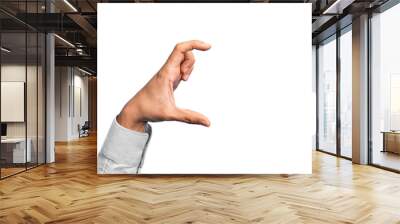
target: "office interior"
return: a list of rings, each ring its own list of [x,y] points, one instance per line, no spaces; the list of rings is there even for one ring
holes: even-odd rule
[[[1,108],[0,178],[3,179],[38,166],[55,161],[55,143],[73,141],[86,136],[90,133],[96,134],[96,60],[96,41],[91,37],[95,34],[81,28],[83,22],[88,30],[90,28],[90,14],[87,19],[81,15],[75,14],[61,16],[61,11],[74,12],[71,6],[61,1],[10,1],[6,0],[0,2],[1,76]]]
[[[395,62],[398,55],[400,45],[397,40],[400,34],[395,28],[400,20],[400,5],[393,1],[368,3],[355,1],[347,7],[334,25],[336,29],[328,28],[320,33],[313,31],[313,57],[315,61],[315,71],[317,107],[316,149],[336,156],[351,160],[356,163],[367,164],[396,172],[400,171],[400,116],[399,65]],[[368,10],[362,14],[359,8],[365,6]],[[353,122],[357,122],[355,127]]]
[[[398,212],[400,205],[395,198],[399,196],[400,150],[400,53],[400,33],[397,28],[400,23],[400,3],[396,0],[271,0],[241,1],[255,3],[312,3],[312,29],[313,91],[315,98],[315,130],[313,150],[313,173],[312,177],[291,175],[267,176],[209,177],[205,176],[175,177],[141,177],[134,179],[122,177],[109,177],[105,179],[96,174],[96,50],[96,20],[97,2],[161,2],[157,1],[46,0],[4,0],[0,2],[1,88],[1,123],[2,143],[0,147],[1,169],[0,192],[13,184],[19,186],[18,190],[4,190],[3,195],[16,194],[25,195],[23,183],[38,185],[28,178],[40,178],[46,186],[64,181],[62,187],[56,186],[47,189],[58,193],[48,197],[53,201],[74,200],[88,203],[82,207],[63,208],[61,201],[52,212],[60,210],[66,214],[60,218],[26,212],[26,216],[49,221],[81,221],[76,214],[89,218],[102,217],[99,222],[114,221],[115,215],[137,222],[165,221],[171,223],[193,221],[191,211],[185,207],[195,207],[203,222],[218,221],[224,223],[239,223],[247,221],[274,221],[286,223],[284,217],[291,221],[298,222],[395,223],[400,219]],[[246,200],[257,218],[239,217],[240,212],[230,205]],[[267,196],[265,206],[272,204],[268,209],[257,211],[263,205],[250,203],[250,192],[260,192],[258,201]],[[197,191],[195,202],[183,196],[192,191]],[[26,197],[33,195],[40,197],[41,191],[35,188]],[[207,211],[195,205],[199,201],[210,207]],[[149,210],[159,205],[164,208],[157,213]],[[107,207],[111,203],[114,207],[108,212],[97,208]],[[10,208],[4,207],[0,215],[13,212]],[[129,213],[132,209],[141,215],[136,216]],[[246,185],[234,189],[231,184]],[[155,214],[162,214],[167,217],[163,219]],[[16,220],[20,212],[9,220]],[[267,194],[268,189],[274,189],[273,193]],[[174,200],[182,195],[182,201]],[[304,184],[304,188],[293,187]],[[3,200],[10,203],[11,198]],[[87,215],[89,209],[93,216]],[[160,198],[167,195],[165,200]]]

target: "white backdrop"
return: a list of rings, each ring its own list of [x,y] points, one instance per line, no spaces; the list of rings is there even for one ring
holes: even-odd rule
[[[312,117],[311,24],[311,4],[98,4],[98,152],[101,147],[112,121],[126,102],[155,74],[165,61],[176,43],[193,39],[199,39],[211,44],[212,48],[206,52],[195,52],[196,64],[189,81],[181,83],[175,93],[176,102],[179,107],[195,110],[205,114],[212,121],[209,128],[175,122],[152,123],[153,133],[141,173],[170,173],[174,174],[189,173],[203,174],[226,173],[250,174],[271,173],[311,173],[312,125]]]

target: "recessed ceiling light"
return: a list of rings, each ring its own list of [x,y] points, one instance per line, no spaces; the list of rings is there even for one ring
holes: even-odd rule
[[[78,67],[78,71],[79,70],[84,73],[88,75],[92,76],[92,73],[89,72],[85,70]]]
[[[75,45],[65,39],[60,36],[56,34],[53,35],[68,45],[73,48],[75,48]]]
[[[3,51],[7,53],[10,53],[12,51],[4,47],[1,47],[1,49],[0,47],[1,51]]]
[[[73,11],[78,12],[78,11],[68,0],[64,0],[65,4],[67,4]]]

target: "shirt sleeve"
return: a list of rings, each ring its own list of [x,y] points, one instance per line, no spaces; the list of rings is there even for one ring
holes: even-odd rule
[[[152,130],[150,125],[146,123],[145,128],[145,132],[139,132],[131,130],[121,126],[116,119],[114,119],[98,156],[97,170],[98,174],[138,174],[143,164],[144,158],[149,141],[150,141]]]

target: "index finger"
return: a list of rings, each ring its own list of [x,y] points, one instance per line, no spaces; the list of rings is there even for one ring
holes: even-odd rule
[[[184,53],[195,49],[198,50],[204,51],[208,50],[211,46],[211,45],[202,41],[198,40],[192,40],[190,41],[183,42],[177,44],[169,57],[167,61],[167,63],[172,63],[176,65],[180,65],[180,64],[184,59]]]

